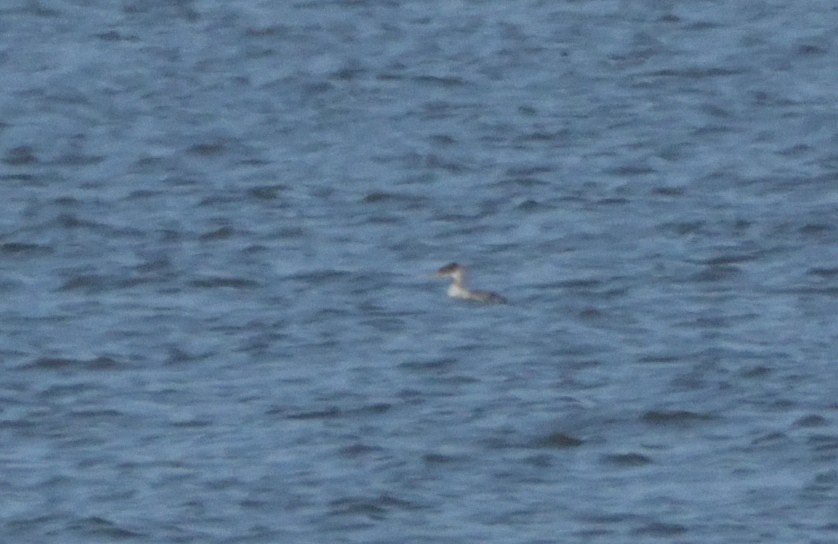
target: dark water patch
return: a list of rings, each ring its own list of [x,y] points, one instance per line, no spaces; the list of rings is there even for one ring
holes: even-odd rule
[[[798,55],[807,56],[815,56],[827,54],[828,52],[827,50],[821,47],[815,45],[809,44],[803,44],[798,46],[796,51]]]
[[[578,316],[581,320],[590,321],[594,321],[603,319],[607,314],[601,310],[597,308],[591,307],[586,307],[578,312]]]
[[[139,36],[132,34],[126,34],[113,30],[105,32],[95,33],[92,36],[104,42],[136,42],[140,41]]]
[[[73,291],[78,290],[101,291],[115,287],[115,283],[113,278],[101,275],[93,274],[81,274],[73,277],[67,280],[59,287],[59,291]]]
[[[68,213],[62,213],[55,218],[53,222],[57,227],[68,229],[88,229],[95,230],[104,228],[104,225],[97,222],[82,218],[74,214]]]
[[[198,156],[206,157],[220,155],[225,150],[225,146],[220,142],[206,142],[202,143],[196,144],[187,149],[187,153]]]
[[[400,399],[408,403],[413,404],[420,404],[424,402],[425,394],[424,392],[417,389],[407,388],[399,390],[396,396]]]
[[[684,525],[660,522],[651,522],[633,530],[632,534],[640,536],[650,536],[659,538],[674,537],[687,533],[687,529]]]
[[[601,456],[601,461],[605,464],[613,465],[621,467],[637,467],[647,465],[653,463],[652,459],[644,455],[636,453],[628,453],[624,454],[610,454]]]
[[[658,354],[652,354],[644,355],[638,358],[636,362],[643,364],[669,364],[682,362],[685,356],[683,355],[662,353]]]
[[[424,167],[431,170],[441,170],[450,174],[463,174],[472,168],[469,165],[461,161],[446,158],[434,153],[429,153],[424,158]]]
[[[519,144],[526,144],[532,142],[560,142],[567,138],[569,132],[565,131],[532,131],[530,132],[526,132],[514,138],[514,143]]]
[[[656,170],[646,165],[626,164],[604,170],[604,173],[611,175],[623,177],[633,177],[654,174]]]
[[[360,458],[375,453],[379,453],[383,451],[383,448],[376,446],[371,446],[361,443],[356,443],[340,449],[338,453],[342,456],[350,458]]]
[[[686,190],[682,187],[666,186],[656,187],[651,190],[651,193],[655,195],[667,197],[677,197],[684,196]]]
[[[830,297],[838,297],[838,286],[834,287],[826,286],[828,287],[803,287],[791,289],[765,290],[768,293],[786,295],[804,295]]]
[[[383,333],[395,333],[403,331],[407,328],[407,323],[402,318],[390,318],[382,317],[380,318],[375,318],[362,321],[363,324]]]
[[[190,418],[188,419],[178,420],[171,423],[171,427],[176,428],[195,429],[200,428],[204,428],[213,426],[216,422],[210,419],[204,418]]]
[[[601,279],[587,278],[570,278],[568,279],[562,280],[545,284],[536,285],[540,289],[552,289],[556,288],[583,291],[589,291],[597,289],[601,287],[607,286],[607,282]]]
[[[147,189],[139,189],[130,192],[126,197],[126,200],[132,201],[135,200],[144,200],[163,197],[165,194],[163,191]]]
[[[550,173],[555,171],[554,167],[547,165],[534,165],[532,166],[513,166],[506,169],[504,173],[508,179],[533,179],[533,176]],[[538,181],[538,185],[545,184],[546,182]]]
[[[86,536],[111,539],[118,541],[138,540],[144,537],[144,534],[123,528],[116,523],[104,518],[96,516],[92,516],[76,520],[68,524],[68,531],[71,533],[80,533]]]
[[[345,66],[336,70],[330,74],[330,77],[335,80],[342,81],[350,81],[361,78],[369,72],[365,69],[359,66]]]
[[[742,271],[739,267],[727,265],[718,265],[714,266],[709,266],[697,273],[693,274],[690,278],[690,281],[702,283],[710,283],[721,282],[733,279],[741,275]]]
[[[392,407],[391,403],[382,402],[380,403],[374,403],[350,410],[347,410],[346,415],[380,415],[390,411]]]
[[[51,512],[49,515],[39,515],[27,516],[19,514],[12,517],[9,515],[4,515],[3,526],[3,535],[8,538],[11,542],[42,542],[47,539],[29,539],[22,536],[37,531],[38,535],[43,535],[45,531],[50,531],[52,527],[63,526],[63,519],[59,514]],[[20,537],[15,536],[20,533]],[[57,528],[53,531],[57,532]]]
[[[335,282],[339,280],[351,278],[355,275],[351,272],[342,270],[328,269],[318,269],[294,274],[287,276],[287,279],[292,280],[303,280],[308,283],[318,285]]]
[[[109,419],[113,420],[114,419],[122,418],[126,415],[118,410],[110,409],[88,409],[84,410],[74,410],[70,412],[70,416],[86,419]]]
[[[444,465],[458,461],[459,459],[453,456],[434,452],[425,454],[422,457],[423,462],[428,465]]]
[[[171,261],[168,257],[163,256],[159,257],[154,257],[132,267],[131,272],[144,275],[155,275],[168,274],[173,272],[173,266]]]
[[[366,224],[373,225],[397,225],[403,223],[403,218],[399,216],[394,215],[376,214],[367,217]]]
[[[638,517],[631,514],[609,513],[602,513],[598,511],[596,512],[598,513],[586,514],[579,517],[585,521],[596,524],[609,525],[621,525],[628,521],[629,521]]]
[[[275,200],[279,197],[280,193],[284,192],[288,190],[288,186],[279,184],[272,185],[268,185],[249,188],[246,194],[250,198],[267,201]]]
[[[727,255],[722,255],[701,260],[693,261],[687,261],[698,264],[702,264],[708,266],[722,266],[737,263],[753,261],[759,258],[759,255],[749,254],[731,254]]]
[[[264,26],[248,27],[244,30],[245,37],[264,38],[270,38],[281,37],[289,35],[292,33],[295,27],[284,24],[269,24]]]
[[[429,137],[430,142],[437,146],[446,147],[452,146],[457,143],[456,139],[448,134],[434,134]]]
[[[296,412],[285,415],[286,419],[299,420],[308,420],[331,419],[340,417],[344,414],[338,407],[330,407],[322,410],[317,410]]]
[[[240,289],[254,289],[260,287],[259,283],[254,280],[244,278],[230,277],[207,277],[193,280],[189,284],[195,287],[207,289],[223,288]]]
[[[237,207],[241,207],[242,196],[240,192],[235,190],[234,190],[216,192],[209,196],[203,197],[199,202],[199,207],[218,208],[223,208],[226,206]]]
[[[424,197],[390,192],[376,192],[369,193],[363,197],[362,202],[368,204],[377,204],[392,203],[407,207],[409,209],[414,209],[418,207],[427,200]]]
[[[442,358],[423,361],[419,360],[405,362],[400,364],[401,367],[410,370],[438,373],[438,372],[450,370],[457,364],[458,360],[451,358]]]
[[[694,221],[688,221],[666,222],[658,225],[658,229],[680,236],[691,235],[699,233],[705,230],[707,225],[707,222],[703,220],[698,220]]]
[[[550,207],[546,207],[537,201],[532,199],[526,199],[518,204],[516,207],[518,210],[526,212],[533,212],[541,210],[551,210],[556,208]]]
[[[798,230],[802,235],[811,236],[821,236],[832,231],[835,227],[831,225],[827,224],[811,223],[801,226]]]
[[[700,138],[716,137],[717,136],[733,132],[733,128],[729,126],[715,123],[709,123],[693,130],[691,134],[693,137]]]
[[[11,174],[3,172],[4,173],[0,173],[0,182],[15,182],[27,187],[42,187],[46,184],[41,178],[30,174],[21,173]]]
[[[466,85],[466,81],[460,77],[452,76],[441,76],[424,75],[420,76],[415,76],[411,78],[412,81],[418,84],[433,86],[437,86],[445,88],[454,88]]]
[[[28,256],[39,255],[45,255],[53,253],[53,249],[49,247],[37,244],[18,242],[8,242],[0,245],[0,252],[12,255]]]
[[[85,368],[89,370],[114,370],[124,368],[124,364],[110,357],[104,356],[100,356],[93,359],[87,360],[85,363]]]
[[[770,432],[764,433],[752,439],[750,443],[750,447],[767,447],[765,446],[773,447],[779,444],[788,442],[789,438],[785,433],[778,431],[772,431]]]
[[[381,520],[386,518],[387,514],[393,511],[408,511],[417,510],[419,507],[412,503],[390,495],[380,495],[377,497],[368,497],[360,496],[343,498],[332,501],[329,503],[331,515],[346,516],[362,516],[374,520]]]
[[[528,456],[522,459],[522,463],[526,464],[539,469],[548,469],[554,465],[554,455],[550,454],[537,454]]]
[[[8,166],[17,167],[35,165],[38,161],[34,149],[30,146],[22,145],[24,146],[17,146],[7,150],[0,161]]]
[[[588,203],[587,208],[591,209],[595,209],[602,206],[623,206],[629,204],[630,202],[628,199],[620,197],[608,197],[594,200]]]
[[[20,366],[19,369],[46,370],[90,370],[95,371],[110,370],[114,370],[122,368],[123,364],[107,356],[101,356],[95,358],[86,360],[57,357],[40,357],[32,360]]]
[[[275,238],[282,240],[291,240],[305,238],[307,235],[306,231],[301,227],[284,227],[279,229],[275,233]]]
[[[168,349],[165,361],[166,365],[178,365],[205,359],[205,355],[194,353],[178,347],[172,347]]]
[[[104,159],[104,157],[95,155],[75,154],[65,154],[55,159],[51,164],[59,166],[79,167],[95,165],[101,163]]]
[[[807,439],[807,443],[812,450],[820,454],[828,453],[833,456],[838,455],[838,435],[833,434],[829,435],[825,434],[818,434],[811,436]]]
[[[118,277],[95,274],[79,274],[64,281],[58,289],[60,291],[82,291],[90,293],[100,293],[113,290],[128,289],[147,284],[158,280],[158,278],[144,277],[132,275],[128,277],[118,276]]]
[[[709,317],[701,316],[686,320],[674,322],[679,327],[683,327],[693,329],[709,329],[711,330],[729,327],[733,320],[730,316],[726,317],[717,316]],[[756,316],[748,316],[752,318]]]
[[[831,469],[826,471],[820,472],[814,475],[812,481],[805,486],[804,491],[806,493],[815,493],[819,494],[826,493],[834,493],[838,492],[838,470]],[[838,531],[838,523],[834,526]]]
[[[812,414],[800,418],[794,423],[795,427],[806,428],[822,427],[826,425],[827,421],[824,417],[816,414]]]
[[[806,155],[810,153],[815,150],[811,146],[803,144],[798,144],[790,147],[786,147],[776,152],[776,154],[783,156],[792,157],[798,157]]]
[[[231,238],[237,234],[236,230],[229,226],[223,226],[213,231],[205,233],[200,236],[200,240],[205,241],[210,241],[223,240]]]
[[[83,85],[71,85],[59,82],[44,89],[45,93],[44,98],[52,103],[59,103],[67,106],[71,106],[79,110],[87,110],[94,105],[92,95],[87,87]],[[64,155],[63,157],[54,162],[54,164],[62,164],[63,158],[68,155]]]
[[[685,410],[651,410],[643,414],[640,418],[642,422],[655,425],[668,426],[687,426],[712,420],[713,416]]]
[[[740,376],[746,378],[763,378],[767,377],[775,371],[773,369],[763,365],[757,365],[752,367],[744,368],[739,374]]]
[[[502,178],[495,183],[495,185],[501,188],[508,187],[514,187],[530,189],[541,187],[546,187],[550,185],[550,183],[540,178],[529,176],[516,176],[514,177],[510,177]]]
[[[815,268],[810,268],[807,272],[808,275],[812,275],[817,276],[824,278],[829,278],[838,277],[838,267],[813,267]]]
[[[706,68],[697,68],[673,69],[664,69],[651,72],[647,74],[642,74],[646,77],[669,78],[680,80],[698,80],[712,78],[726,77],[743,74],[747,71],[742,68],[733,69],[716,67]]]
[[[559,432],[555,432],[547,435],[534,441],[532,446],[539,448],[562,449],[574,448],[582,445],[584,441],[573,436]]]
[[[247,255],[264,254],[269,254],[273,255],[273,249],[270,247],[263,244],[249,244],[242,248],[242,253]]]

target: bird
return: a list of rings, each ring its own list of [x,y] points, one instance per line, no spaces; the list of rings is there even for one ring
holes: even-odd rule
[[[448,277],[452,278],[452,282],[448,289],[447,293],[449,297],[472,300],[489,303],[506,303],[507,301],[504,297],[496,293],[488,291],[470,290],[465,285],[465,270],[463,266],[455,262],[452,262],[440,268],[434,275],[438,277]]]

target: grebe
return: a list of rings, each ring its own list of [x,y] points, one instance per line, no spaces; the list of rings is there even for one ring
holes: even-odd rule
[[[449,297],[474,300],[491,303],[507,303],[506,299],[502,296],[494,292],[471,290],[467,289],[464,282],[465,270],[456,261],[444,266],[437,271],[435,275],[438,277],[451,277],[453,281],[449,287],[447,293]]]

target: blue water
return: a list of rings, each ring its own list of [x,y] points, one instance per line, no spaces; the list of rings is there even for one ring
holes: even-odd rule
[[[0,7],[0,538],[3,542],[354,543],[570,542],[825,543],[838,541],[838,48],[838,7],[827,1],[372,1],[292,2],[18,0]],[[466,265],[474,287],[500,291],[511,304],[483,306],[450,300],[432,271],[454,259]]]

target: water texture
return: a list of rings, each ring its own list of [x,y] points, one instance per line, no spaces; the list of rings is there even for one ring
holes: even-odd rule
[[[10,0],[0,10],[0,540],[5,542],[342,543],[584,542],[825,543],[838,541],[838,46],[838,6],[823,0],[738,2],[623,0],[424,1]],[[500,291],[510,305],[476,305],[451,300],[430,273],[454,259],[466,265],[474,287]]]

